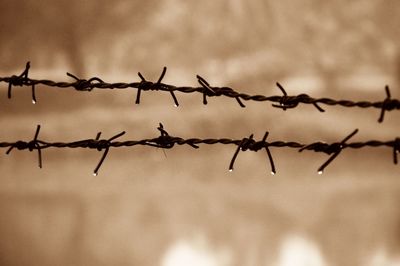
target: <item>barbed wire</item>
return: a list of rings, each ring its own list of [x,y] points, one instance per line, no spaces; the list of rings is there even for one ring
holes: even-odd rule
[[[200,87],[177,86],[161,83],[166,73],[167,68],[165,66],[157,82],[147,81],[139,71],[138,75],[141,81],[128,83],[121,82],[115,83],[108,83],[97,77],[93,77],[89,79],[82,79],[70,73],[66,74],[75,80],[72,82],[60,82],[44,79],[29,79],[28,74],[30,67],[30,62],[28,62],[23,72],[19,75],[13,75],[10,77],[0,77],[0,82],[8,83],[8,98],[12,98],[12,90],[13,86],[31,86],[32,94],[32,101],[35,105],[37,101],[35,93],[35,86],[42,85],[50,87],[67,88],[71,87],[78,91],[91,91],[94,89],[125,89],[132,88],[137,89],[136,104],[140,104],[141,91],[166,91],[170,93],[176,107],[178,107],[179,103],[175,94],[176,90],[183,93],[201,93],[203,96],[203,104],[208,104],[207,97],[216,97],[223,96],[235,99],[243,109],[245,106],[242,101],[273,102],[272,106],[284,110],[296,108],[300,104],[312,104],[320,113],[325,111],[319,104],[323,104],[333,106],[368,108],[376,108],[381,110],[378,120],[379,123],[383,122],[386,111],[400,110],[400,101],[397,99],[392,99],[389,86],[385,86],[386,96],[383,101],[378,101],[374,102],[366,101],[337,100],[328,98],[314,98],[306,94],[301,94],[293,96],[287,94],[283,86],[279,82],[275,83],[283,95],[279,96],[251,95],[238,92],[229,87],[217,87],[211,86],[202,76],[196,75]]]
[[[400,152],[400,138],[396,137],[395,139],[388,141],[371,140],[363,142],[355,142],[349,143],[347,142],[359,132],[357,128],[339,142],[328,143],[319,141],[307,144],[291,141],[276,141],[268,142],[267,138],[269,134],[268,130],[260,141],[256,141],[253,134],[242,139],[218,138],[186,138],[171,136],[160,122],[158,129],[160,136],[146,139],[137,140],[117,141],[117,139],[124,135],[125,131],[119,133],[109,138],[101,139],[101,132],[98,133],[94,139],[87,139],[71,142],[48,142],[39,139],[39,135],[41,126],[37,126],[33,139],[29,141],[20,140],[15,142],[0,142],[0,148],[7,148],[6,154],[9,155],[14,149],[21,150],[38,151],[38,165],[42,169],[42,150],[50,148],[82,148],[95,149],[103,153],[99,162],[95,168],[93,173],[96,177],[111,148],[127,147],[131,147],[139,145],[165,149],[171,149],[177,145],[188,145],[197,150],[201,144],[208,145],[222,144],[223,145],[235,145],[237,146],[229,164],[229,171],[233,171],[235,162],[240,151],[246,151],[248,150],[256,152],[265,149],[270,166],[272,175],[277,173],[275,165],[270,148],[284,148],[284,147],[296,149],[300,152],[307,150],[311,151],[324,153],[330,156],[317,170],[320,175],[325,169],[343,150],[348,148],[357,149],[368,147],[390,147],[393,151],[393,160],[394,164],[398,163],[397,153]]]

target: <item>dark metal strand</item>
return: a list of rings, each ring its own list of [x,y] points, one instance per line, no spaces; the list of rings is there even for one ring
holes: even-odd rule
[[[160,136],[152,138],[137,140],[117,141],[116,139],[124,135],[125,131],[107,139],[100,139],[101,132],[98,133],[94,139],[87,139],[70,142],[48,142],[38,139],[40,128],[38,124],[33,140],[27,141],[19,140],[15,142],[0,142],[0,148],[7,148],[6,154],[10,154],[13,149],[34,151],[37,150],[38,154],[39,167],[42,167],[42,150],[49,148],[82,148],[95,149],[99,151],[104,151],[101,158],[94,171],[94,175],[97,175],[100,168],[107,156],[110,148],[125,147],[131,147],[139,145],[166,149],[170,149],[177,145],[188,145],[198,150],[200,144],[209,145],[214,145],[218,144],[227,145],[233,145],[237,146],[229,165],[229,170],[233,170],[234,164],[240,151],[246,151],[248,150],[256,152],[262,149],[266,149],[271,168],[271,173],[275,174],[276,170],[270,149],[271,147],[278,148],[291,148],[296,149],[300,152],[306,150],[323,153],[331,155],[327,161],[319,167],[318,171],[321,173],[343,150],[348,148],[355,149],[359,149],[367,147],[390,147],[393,151],[393,163],[398,164],[397,154],[400,150],[400,137],[390,141],[371,140],[363,142],[356,142],[348,143],[346,142],[358,132],[357,128],[340,142],[326,143],[321,141],[305,144],[292,141],[287,142],[283,141],[277,141],[267,142],[268,133],[267,131],[261,141],[257,141],[253,138],[253,134],[246,138],[240,139],[218,138],[184,138],[172,136],[165,130],[164,126],[160,122],[158,129]]]
[[[139,71],[138,75],[142,81],[127,83],[122,82],[114,83],[108,83],[97,77],[86,79],[79,78],[70,73],[66,73],[76,81],[72,82],[58,82],[44,79],[38,80],[29,78],[28,73],[30,66],[29,61],[21,75],[14,75],[10,77],[0,77],[0,82],[8,83],[8,99],[12,96],[11,91],[13,86],[32,86],[32,101],[36,101],[34,86],[41,85],[52,87],[65,88],[72,87],[79,91],[90,91],[94,89],[125,89],[132,88],[137,89],[137,95],[135,103],[140,104],[141,91],[168,91],[173,99],[175,106],[180,106],[174,92],[177,91],[184,93],[201,93],[203,96],[203,104],[207,104],[207,97],[216,97],[223,96],[235,99],[241,107],[245,107],[242,101],[254,101],[261,102],[268,101],[273,103],[272,106],[285,110],[297,107],[300,104],[312,104],[320,113],[325,111],[320,105],[321,104],[334,106],[368,108],[374,108],[381,109],[381,113],[378,121],[383,123],[385,111],[400,110],[400,100],[391,98],[389,87],[385,86],[386,98],[382,101],[377,102],[361,101],[339,100],[324,98],[314,98],[306,94],[292,95],[288,95],[283,86],[279,82],[277,85],[283,95],[279,96],[251,95],[238,92],[231,88],[227,87],[212,87],[205,79],[198,75],[196,76],[201,87],[177,86],[161,83],[166,73],[167,68],[165,66],[159,78],[156,82],[147,81]]]

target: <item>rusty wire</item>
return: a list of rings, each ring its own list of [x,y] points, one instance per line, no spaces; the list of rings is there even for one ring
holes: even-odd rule
[[[116,141],[116,139],[124,135],[124,131],[117,134],[109,138],[101,139],[101,132],[98,133],[94,139],[87,139],[71,142],[48,142],[39,139],[40,124],[38,125],[33,139],[29,141],[4,142],[0,142],[0,148],[8,148],[5,154],[9,154],[14,149],[21,150],[38,151],[38,162],[40,169],[42,166],[42,150],[50,148],[80,148],[95,149],[103,152],[102,156],[93,173],[96,177],[100,168],[107,156],[111,148],[126,147],[131,147],[139,145],[167,149],[171,149],[178,145],[188,145],[195,149],[199,148],[201,144],[206,145],[213,145],[217,144],[237,146],[229,165],[229,171],[233,171],[235,161],[240,151],[246,151],[248,150],[256,152],[265,149],[267,153],[267,157],[271,168],[271,174],[276,174],[276,169],[270,148],[284,148],[284,147],[296,149],[300,152],[306,150],[324,153],[331,156],[317,170],[319,174],[322,174],[325,168],[344,150],[348,148],[355,149],[359,149],[367,147],[390,147],[393,151],[393,160],[394,164],[398,163],[397,153],[400,152],[400,137],[387,141],[371,140],[363,142],[356,142],[348,143],[348,141],[358,133],[358,129],[355,130],[339,142],[328,143],[319,141],[307,144],[291,141],[276,141],[268,142],[267,139],[269,132],[267,131],[261,140],[257,141],[253,138],[253,134],[242,139],[218,138],[183,138],[170,135],[160,122],[158,129],[160,136],[152,138],[137,140]]]
[[[374,102],[366,101],[337,100],[328,98],[314,98],[306,94],[301,94],[293,96],[288,95],[283,86],[279,82],[275,83],[283,95],[279,96],[251,95],[238,92],[229,87],[216,87],[212,86],[202,77],[197,74],[197,80],[201,87],[177,86],[161,83],[166,73],[167,68],[165,66],[157,82],[147,81],[139,71],[138,75],[141,81],[126,83],[122,82],[114,83],[108,83],[97,77],[93,77],[89,79],[83,79],[69,73],[66,74],[75,80],[72,82],[60,82],[44,79],[29,79],[28,74],[30,67],[30,63],[28,62],[22,74],[9,77],[0,77],[0,82],[8,83],[8,98],[12,98],[12,86],[31,86],[32,90],[32,102],[36,104],[35,85],[44,85],[49,87],[66,88],[73,88],[79,91],[91,91],[94,89],[125,89],[132,88],[137,89],[137,95],[135,103],[139,105],[142,91],[166,91],[170,93],[173,99],[175,107],[179,107],[179,104],[174,92],[178,91],[184,93],[201,93],[203,96],[203,104],[208,104],[207,97],[217,97],[222,96],[234,98],[241,107],[245,107],[242,101],[273,102],[272,106],[284,110],[295,108],[300,104],[312,104],[319,112],[324,112],[324,109],[320,106],[321,104],[333,106],[371,108],[377,108],[381,110],[378,122],[383,122],[386,111],[400,110],[400,101],[397,99],[392,99],[390,93],[389,86],[385,86],[386,96],[383,101],[378,101]]]

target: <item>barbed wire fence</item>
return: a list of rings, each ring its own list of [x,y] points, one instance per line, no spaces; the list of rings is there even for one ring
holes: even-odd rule
[[[178,145],[188,145],[197,150],[200,145],[213,145],[217,144],[237,146],[229,164],[229,171],[233,171],[235,161],[240,151],[252,151],[257,152],[265,148],[270,166],[272,175],[277,173],[270,148],[292,148],[302,152],[306,150],[324,153],[331,156],[317,169],[318,173],[322,174],[326,167],[345,149],[359,149],[367,147],[388,147],[392,149],[393,163],[398,164],[397,154],[400,150],[400,138],[396,137],[392,140],[385,141],[375,140],[347,143],[360,130],[356,129],[339,142],[328,143],[318,141],[306,144],[293,141],[267,141],[269,134],[268,130],[260,141],[256,141],[253,134],[241,139],[219,138],[183,138],[170,135],[164,128],[162,122],[157,129],[161,135],[157,137],[138,140],[116,141],[126,132],[124,131],[107,139],[100,139],[101,132],[97,133],[95,138],[69,142],[50,142],[39,140],[41,125],[37,126],[33,139],[29,141],[20,140],[13,142],[0,142],[0,148],[7,148],[6,155],[10,154],[13,149],[21,150],[38,151],[38,165],[42,169],[42,150],[50,148],[80,148],[95,149],[103,153],[93,173],[97,177],[100,168],[108,155],[110,148],[131,147],[139,145],[165,149],[170,149]],[[306,94],[301,94],[294,96],[288,95],[282,84],[276,83],[283,96],[250,95],[238,92],[228,87],[212,87],[202,76],[196,75],[201,87],[180,87],[162,83],[167,70],[165,66],[157,82],[147,81],[139,71],[140,82],[122,83],[108,83],[96,76],[89,79],[81,79],[67,72],[68,77],[74,78],[74,82],[59,82],[43,79],[38,80],[29,78],[30,61],[23,72],[19,75],[13,75],[9,77],[0,77],[0,82],[8,83],[7,98],[12,99],[12,86],[31,87],[33,105],[37,102],[35,86],[42,85],[58,88],[73,88],[78,91],[91,91],[95,89],[137,89],[136,104],[140,104],[140,100],[142,91],[165,91],[170,93],[175,106],[180,106],[175,92],[190,93],[201,93],[203,97],[203,104],[208,105],[207,97],[218,97],[223,96],[235,99],[242,108],[246,107],[242,101],[272,102],[272,106],[284,110],[296,108],[300,104],[311,104],[320,112],[325,112],[321,104],[346,107],[375,108],[380,109],[379,124],[384,121],[385,111],[400,110],[400,100],[391,98],[389,86],[385,86],[386,98],[382,101],[375,102],[365,101],[338,100],[327,98],[314,98]]]

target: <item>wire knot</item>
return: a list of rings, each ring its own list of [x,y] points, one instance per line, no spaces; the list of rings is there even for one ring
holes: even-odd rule
[[[104,150],[104,152],[100,160],[93,173],[94,177],[98,175],[98,172],[106,157],[109,151],[110,147],[112,147],[112,141],[120,137],[125,134],[125,131],[122,131],[122,132],[108,139],[100,139],[101,133],[102,132],[98,132],[95,139],[90,141],[89,142],[87,146],[88,147],[100,151]]]
[[[111,146],[111,142],[108,140],[103,139],[96,141],[96,148],[98,151],[102,151],[101,150],[109,148]]]
[[[253,151],[258,151],[254,149],[254,145],[256,142],[253,138],[253,134],[251,134],[249,138],[243,138],[242,141],[239,146],[242,151],[252,150]]]
[[[11,151],[15,148],[19,150],[24,150],[28,149],[31,153],[34,149],[38,151],[38,162],[39,168],[42,168],[42,157],[41,150],[44,146],[42,141],[38,140],[38,136],[40,131],[40,125],[38,125],[33,140],[32,140],[28,142],[22,141],[18,141],[11,146],[6,152],[7,155],[9,155]]]
[[[283,94],[283,96],[280,96],[279,104],[272,104],[273,107],[280,108],[284,110],[289,109],[296,108],[300,102],[311,103],[312,103],[317,110],[321,112],[325,112],[325,110],[318,105],[310,96],[306,94],[302,94],[295,96],[288,96],[287,93],[283,87],[278,81],[276,84]]]
[[[382,123],[384,119],[385,111],[391,111],[395,109],[400,109],[400,101],[396,99],[391,99],[391,95],[390,90],[388,85],[386,85],[385,88],[386,93],[386,97],[382,104],[380,116],[378,120],[379,123]]]
[[[166,73],[167,69],[165,66],[157,82],[156,83],[152,82],[146,80],[143,75],[139,72],[138,73],[139,78],[140,77],[141,81],[138,86],[137,89],[138,89],[135,104],[140,104],[141,91],[144,90],[144,91],[151,90],[157,91],[158,90],[167,90],[169,91],[174,102],[174,106],[176,107],[180,106],[172,88],[165,85],[165,84],[161,83]]]
[[[300,149],[299,152],[301,152],[306,149],[308,150],[312,150],[316,152],[321,152],[325,153],[329,155],[340,152],[343,147],[344,147],[342,143],[334,143],[330,144],[322,142],[318,142],[308,145],[305,146]]]
[[[170,149],[174,147],[175,143],[173,140],[173,139],[164,128],[162,123],[159,123],[159,127],[157,129],[159,130],[160,134],[160,136],[159,137],[152,140],[153,143],[146,143],[149,145],[154,147],[166,149]]]
[[[269,144],[266,142],[269,132],[266,132],[262,140],[257,142],[253,138],[253,134],[250,135],[249,138],[243,138],[242,140],[239,144],[231,160],[229,167],[229,171],[232,172],[235,161],[238,155],[240,150],[244,151],[249,150],[257,152],[258,151],[263,148],[265,148],[267,153],[271,168],[271,174],[274,175],[276,174],[276,171],[272,155],[269,149]]]
[[[76,81],[75,83],[70,86],[74,87],[76,90],[81,91],[91,91],[95,88],[97,84],[102,83],[104,83],[104,81],[97,77],[90,78],[89,80],[83,79],[81,79],[76,76],[72,74],[67,72],[67,75],[70,77],[74,78]]]
[[[11,91],[10,87],[13,86],[19,86],[30,85],[29,82],[28,75],[30,67],[30,62],[27,62],[26,65],[25,70],[19,75],[12,75],[9,79],[9,97],[7,98],[11,98]]]
[[[221,88],[215,87],[211,87],[210,85],[205,79],[198,75],[196,75],[198,81],[201,86],[202,86],[203,90],[203,104],[206,105],[208,104],[206,97],[207,96],[219,96],[224,95],[234,97],[238,103],[242,108],[243,108],[247,107],[244,105],[235,91],[230,88],[226,87]]]
[[[30,67],[30,63],[29,60],[26,64],[25,70],[19,75],[13,75],[9,78],[8,85],[8,91],[7,95],[8,99],[11,99],[12,95],[12,86],[27,86],[32,85],[32,103],[34,104],[36,103],[35,88],[35,84],[31,82],[31,81],[28,77],[28,75]]]
[[[358,129],[355,129],[355,130],[342,140],[342,142],[329,144],[320,142],[307,145],[303,146],[299,151],[300,152],[307,149],[308,150],[312,150],[316,152],[323,152],[331,156],[326,162],[319,167],[318,172],[320,174],[322,174],[324,170],[340,153],[343,149],[347,147],[346,142],[355,135],[358,131]]]

